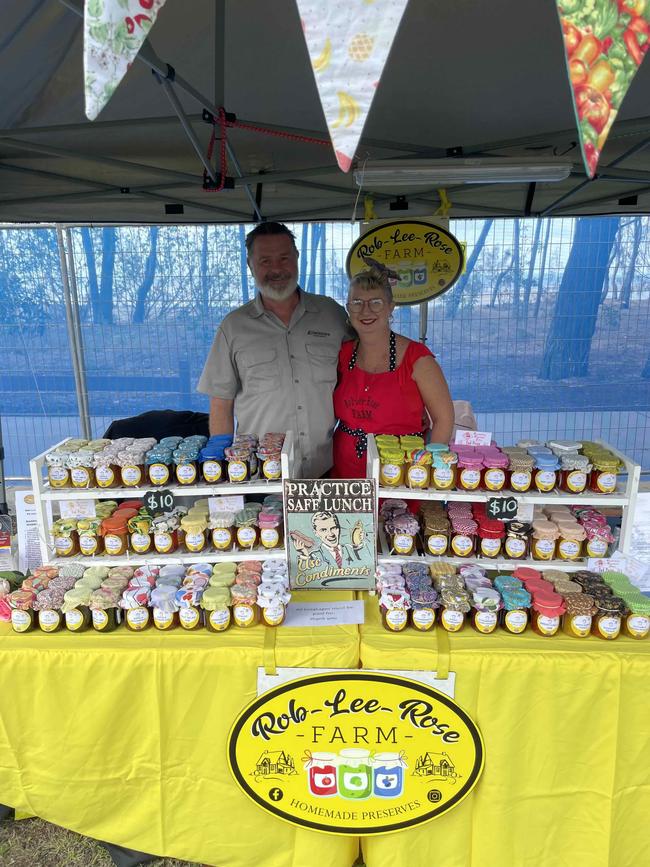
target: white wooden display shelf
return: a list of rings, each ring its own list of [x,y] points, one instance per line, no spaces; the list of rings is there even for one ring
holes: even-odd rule
[[[122,566],[126,565],[136,567],[143,565],[168,565],[201,563],[240,562],[253,560],[286,559],[286,551],[283,547],[275,549],[254,549],[253,551],[238,549],[226,552],[212,552],[190,553],[177,551],[171,554],[138,554],[130,552],[122,556],[113,556],[103,555],[97,556],[51,557],[47,563],[58,566],[76,562],[86,565]]]
[[[635,505],[638,492],[641,467],[613,446],[601,440],[595,440],[616,455],[624,465],[624,469],[619,475],[624,480],[619,482],[616,492],[611,494],[599,494],[589,491],[579,494],[573,494],[557,491],[547,493],[529,492],[522,494],[505,490],[495,493],[483,491],[439,491],[431,489],[417,490],[403,486],[392,488],[379,485],[379,458],[374,436],[369,435],[367,439],[367,477],[375,479],[379,499],[409,499],[447,501],[486,502],[488,498],[495,496],[514,497],[522,504],[548,505],[553,504],[573,504],[601,508],[613,507],[621,509],[622,517],[618,550],[628,554],[631,541]],[[545,568],[585,568],[584,563],[578,566],[567,566],[563,560],[556,567],[556,561],[550,561]],[[504,564],[517,561],[503,560]],[[465,558],[460,558],[461,564]],[[544,561],[530,561],[538,563]]]
[[[149,491],[157,489],[157,486],[106,488],[51,488],[46,479],[45,455],[67,442],[71,438],[66,438],[43,452],[30,461],[30,471],[35,502],[42,562],[58,564],[69,562],[74,558],[58,558],[54,556],[50,541],[50,530],[46,503],[54,501],[91,500],[102,499],[119,500],[140,498]],[[293,476],[294,458],[295,454],[293,432],[289,430],[286,434],[281,454],[282,479],[275,481],[256,479],[248,482],[235,484],[229,483],[189,485],[166,485],[159,488],[171,491],[175,497],[197,498],[278,493],[282,494],[283,480]],[[77,558],[89,564],[119,565],[148,562],[159,564],[175,562],[211,562],[277,558],[287,558],[284,549],[262,549],[254,552],[242,551],[193,555],[177,552],[172,555],[142,555],[130,553],[122,557],[105,556]]]

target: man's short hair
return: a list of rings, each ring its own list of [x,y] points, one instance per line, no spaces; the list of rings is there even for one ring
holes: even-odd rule
[[[330,511],[322,511],[313,514],[312,519],[312,526],[315,531],[316,527],[316,522],[318,521],[327,520],[331,518],[335,520],[336,526],[340,528],[340,523],[337,515]]]
[[[261,222],[252,230],[248,234],[245,241],[247,253],[250,257],[255,239],[261,236],[282,235],[286,235],[291,238],[294,248],[297,252],[294,233],[285,225],[280,222]]]

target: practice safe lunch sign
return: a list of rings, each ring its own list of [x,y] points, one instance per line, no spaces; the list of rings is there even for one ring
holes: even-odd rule
[[[390,279],[395,303],[399,305],[408,305],[424,302],[440,295],[449,289],[463,272],[463,250],[458,240],[442,226],[422,220],[386,222],[373,228],[361,236],[352,246],[346,259],[346,271],[350,279],[370,266],[364,259],[372,258],[395,273]]]
[[[484,763],[484,748],[479,730],[467,714],[448,696],[424,684],[398,676],[371,672],[345,672],[316,675],[291,681],[260,696],[242,711],[229,734],[228,762],[239,787],[262,808],[288,822],[314,830],[336,834],[373,835],[393,832],[426,822],[453,808],[469,793],[479,779]]]

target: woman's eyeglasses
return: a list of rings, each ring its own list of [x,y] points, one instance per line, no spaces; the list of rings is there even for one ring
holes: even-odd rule
[[[386,303],[385,299],[378,297],[368,299],[361,299],[357,298],[348,300],[347,305],[349,312],[354,313],[361,313],[366,305],[368,306],[371,312],[376,313],[382,312]]]

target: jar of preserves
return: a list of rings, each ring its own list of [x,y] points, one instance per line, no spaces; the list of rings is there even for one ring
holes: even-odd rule
[[[111,489],[119,487],[121,483],[121,475],[120,468],[117,464],[117,456],[112,450],[106,449],[101,452],[95,454],[93,462],[94,463],[96,484],[100,488],[109,488]]]
[[[115,630],[121,624],[121,616],[118,607],[109,607],[105,609],[99,608],[92,608],[91,612],[92,616],[92,625],[95,630],[101,632],[110,632]]]
[[[464,454],[460,453],[458,457],[457,474],[456,482],[458,490],[474,491],[479,489],[482,481],[483,459],[481,455],[468,453]]]
[[[508,456],[494,448],[488,448],[483,451],[483,465],[481,483],[483,489],[493,492],[503,490],[506,485],[507,477],[507,469],[509,465],[509,461]]]
[[[602,596],[601,598],[595,597],[595,614],[592,620],[592,634],[600,638],[607,640],[612,640],[618,637],[621,631],[622,619],[627,613],[627,608],[623,600],[618,597],[610,596]]]
[[[259,533],[262,546],[266,549],[273,549],[282,546],[283,540],[283,522],[281,513],[269,513],[262,511],[258,516]]]
[[[476,546],[476,533],[478,528],[478,524],[470,518],[452,520],[452,526],[450,544],[451,552],[453,556],[462,557],[470,557],[475,554]]]
[[[67,464],[69,453],[68,449],[59,451],[56,449],[46,455],[45,462],[46,462],[49,484],[51,488],[65,488],[71,486],[70,473]]]
[[[616,492],[618,474],[621,465],[619,460],[613,455],[607,453],[593,457],[593,465],[590,476],[589,486],[591,490],[597,493],[607,494]]]
[[[143,483],[145,476],[144,455],[130,455],[120,463],[120,474],[122,484],[126,487],[138,487]]]
[[[507,477],[507,485],[510,490],[520,493],[524,493],[531,489],[534,465],[534,461],[533,457],[525,453],[509,454],[509,465]]]
[[[257,625],[260,621],[260,610],[257,604],[257,586],[236,584],[232,586],[231,590],[232,602],[232,614],[235,625],[241,628],[248,628]]]
[[[590,524],[584,526],[587,538],[585,544],[585,549],[587,557],[596,559],[607,557],[611,546],[614,542],[614,537],[608,525],[600,525]]]
[[[403,451],[394,449],[379,452],[380,467],[379,476],[380,485],[390,487],[398,487],[404,485],[405,461],[405,455]]]
[[[73,519],[58,519],[52,526],[52,533],[54,548],[54,552],[57,557],[72,557],[79,553],[79,545],[77,527],[77,521]]]
[[[407,627],[409,618],[408,613],[410,609],[410,597],[408,593],[404,592],[383,592],[380,597],[379,601],[382,624],[385,629],[390,632],[401,632]]]
[[[127,552],[129,535],[128,530],[128,520],[133,515],[127,515],[123,513],[130,510],[118,510],[115,514],[101,521],[101,525],[100,532],[103,537],[105,553],[110,556],[122,556]]]
[[[446,556],[449,546],[449,527],[440,528],[425,526],[425,542],[426,552],[433,556]]]
[[[557,543],[557,555],[559,559],[570,561],[574,561],[581,558],[583,551],[584,542],[586,538],[586,533],[583,527],[575,521],[559,521],[557,524],[559,531],[559,537]]]
[[[61,609],[64,616],[66,629],[71,632],[80,632],[88,630],[92,624],[91,612],[89,606],[91,592],[92,592],[90,584],[87,585],[82,582],[78,582],[73,589],[66,591]]]
[[[178,538],[179,520],[173,513],[168,513],[153,518],[152,525],[152,530],[154,546],[157,553],[165,554],[175,552],[178,548],[179,542]]]
[[[93,464],[94,456],[92,451],[86,448],[83,448],[69,454],[67,464],[70,474],[70,479],[72,487],[77,488],[88,488],[96,486],[95,477]]]
[[[557,485],[558,477],[559,463],[557,457],[551,453],[547,455],[538,453],[535,457],[535,465],[533,473],[533,485],[540,493],[547,493],[553,491]]]
[[[567,455],[562,455],[560,459],[561,463],[560,472],[560,489],[567,493],[579,494],[585,491],[587,485],[591,468],[588,457],[578,454],[572,453]]]
[[[235,517],[234,513],[228,512],[217,512],[211,518],[209,524],[212,544],[215,550],[223,552],[232,550],[234,543],[235,530],[234,529]]]
[[[594,606],[594,601],[593,597],[587,594],[579,592],[572,592],[564,595],[566,610],[562,620],[562,628],[564,633],[570,636],[582,638],[588,637],[591,631],[592,621],[592,617],[596,610]]]
[[[257,546],[259,541],[259,529],[257,525],[257,512],[246,506],[235,514],[236,539],[239,547],[245,550],[251,550]]]
[[[411,624],[413,628],[419,631],[430,631],[435,626],[436,612],[439,604],[437,592],[432,589],[425,588],[416,590],[411,593]]]
[[[179,620],[179,624],[185,631],[192,631],[203,627],[204,623],[203,611],[195,605],[184,605],[179,608],[178,616]]]
[[[221,586],[219,587],[208,587],[205,591],[202,598],[202,607],[204,611],[204,617],[206,629],[211,632],[222,632],[228,629],[231,625],[232,620],[231,609],[231,596],[229,588]]]
[[[257,453],[261,476],[265,479],[271,481],[275,481],[281,478],[282,474],[281,457],[281,448],[273,447],[260,447]]]
[[[147,515],[139,514],[130,518],[127,525],[130,535],[130,546],[133,551],[139,554],[144,554],[150,552],[153,546],[153,541],[151,533],[152,523],[152,518]]]
[[[162,576],[163,570],[173,568],[165,565],[159,574],[157,583],[151,594],[152,617],[154,627],[161,631],[167,631],[175,628],[179,625],[178,604],[176,600],[177,584],[181,579],[179,575]],[[161,581],[171,581],[167,584]],[[181,566],[180,571],[185,572]]]
[[[477,553],[481,556],[493,559],[499,557],[502,552],[503,541],[505,537],[505,527],[500,521],[486,519],[479,524],[477,533],[478,537],[478,548]]]
[[[533,521],[532,527],[532,531],[531,551],[533,559],[549,561],[555,558],[556,545],[559,535],[559,531],[556,524],[542,519]]]
[[[276,627],[282,625],[285,619],[286,613],[286,607],[290,599],[290,594],[283,582],[262,582],[258,589],[257,604],[261,612],[261,621],[265,626]]]
[[[405,477],[406,486],[412,489],[427,489],[429,486],[431,471],[432,457],[431,453],[425,449],[414,449],[407,454],[406,476]]]
[[[506,532],[504,543],[504,551],[506,556],[510,559],[525,559],[529,556],[530,542],[530,537],[532,529],[531,524],[517,521],[512,521],[505,524]]]
[[[251,477],[251,450],[245,447],[233,446],[224,450],[227,461],[227,469],[228,479],[230,483],[243,483],[248,481]]]
[[[528,626],[531,601],[531,594],[522,587],[517,587],[510,584],[502,584],[503,589],[501,591],[503,607],[501,613],[501,624],[506,631],[512,634],[522,634]]]
[[[173,464],[172,449],[163,447],[158,444],[151,449],[146,455],[145,460],[146,475],[151,485],[159,487],[168,484],[172,478],[173,470]]]
[[[175,476],[176,480],[179,485],[187,486],[196,484],[198,480],[198,459],[192,460],[189,456],[185,455],[182,457],[175,458]]]
[[[205,549],[207,544],[208,526],[207,521],[203,518],[198,518],[187,515],[180,520],[181,529],[183,532],[183,544],[186,551],[193,553],[197,553],[201,552]]]
[[[549,637],[555,635],[559,630],[561,618],[565,611],[564,598],[550,590],[542,592],[534,592],[532,605],[531,626],[534,632],[540,636]]]
[[[461,606],[451,603],[445,603],[442,608],[440,616],[440,625],[448,632],[460,632],[465,628],[466,616],[470,607],[467,603],[467,611],[463,611]]]
[[[103,538],[100,533],[101,519],[79,519],[77,522],[77,529],[79,548],[79,552],[84,556],[95,556],[100,555],[103,551]]]

